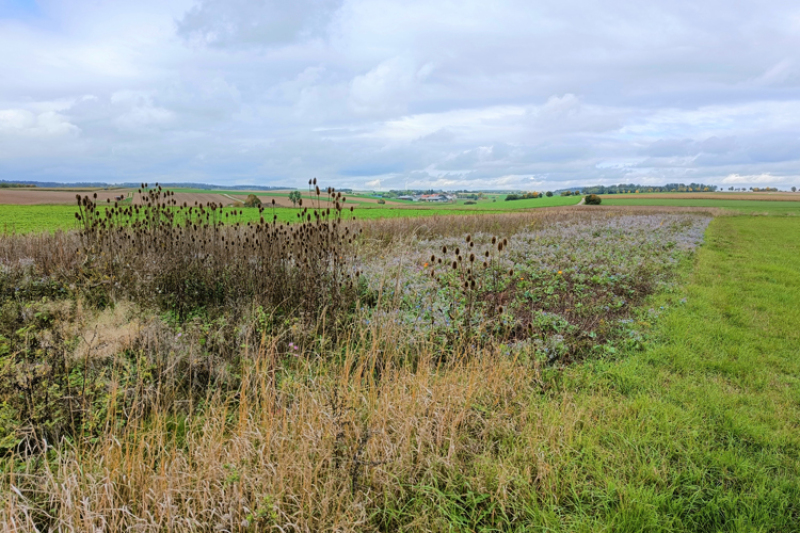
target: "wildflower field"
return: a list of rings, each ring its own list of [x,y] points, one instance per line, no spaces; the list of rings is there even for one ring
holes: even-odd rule
[[[86,196],[72,214],[76,230],[0,235],[0,531],[795,531],[800,523],[799,390],[800,218],[721,216],[716,211],[582,208],[419,218],[352,219],[340,192],[316,190],[325,208],[292,210],[291,225],[275,211],[179,205],[169,191],[152,189],[144,205],[107,207]]]

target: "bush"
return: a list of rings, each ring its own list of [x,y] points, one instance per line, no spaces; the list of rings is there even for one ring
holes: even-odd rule
[[[506,196],[505,200],[507,201],[516,200],[520,198],[520,196],[516,194],[510,194]]]
[[[380,199],[376,202],[381,205],[387,204],[386,203],[386,201],[384,199]]]
[[[476,202],[472,200],[469,200],[464,202],[464,205],[476,205]]]
[[[551,197],[553,196],[553,192],[549,191],[546,194],[547,197]]]
[[[584,203],[587,205],[599,205],[601,204],[601,200],[600,196],[594,194],[590,194],[585,197]]]
[[[261,201],[257,196],[253,194],[249,194],[246,199],[244,203],[245,208],[246,207],[259,207],[263,206]]]

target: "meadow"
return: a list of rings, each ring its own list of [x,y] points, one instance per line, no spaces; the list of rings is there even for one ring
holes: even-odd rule
[[[0,531],[43,531],[794,531],[800,523],[800,475],[798,321],[800,317],[800,218],[720,216],[718,211],[670,212],[669,208],[536,210],[465,216],[349,221],[332,194],[333,212],[304,211],[302,223],[243,219],[227,210],[173,206],[169,192],[153,192],[148,207],[122,206],[107,213],[86,197],[76,231],[2,235],[0,246]]]

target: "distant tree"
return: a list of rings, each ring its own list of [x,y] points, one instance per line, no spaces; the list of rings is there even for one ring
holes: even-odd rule
[[[594,194],[590,194],[585,197],[584,202],[587,205],[599,205],[601,204],[601,200],[600,196]]]
[[[516,200],[520,198],[520,196],[516,194],[508,194],[505,198],[506,201]]]
[[[297,205],[301,200],[302,196],[300,191],[294,190],[296,191],[291,191],[289,194],[289,200],[292,202],[293,206]]]
[[[386,201],[382,198],[377,200],[377,203],[382,205],[386,204]]]
[[[246,207],[261,207],[262,203],[260,199],[254,194],[249,194],[246,199],[244,203],[245,208]]]
[[[551,197],[553,196],[553,192],[549,191],[545,193],[547,197]]]
[[[796,192],[797,191],[797,187],[795,186],[794,185],[791,189],[792,192]]]

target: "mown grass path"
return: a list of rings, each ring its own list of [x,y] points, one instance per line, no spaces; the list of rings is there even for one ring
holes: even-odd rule
[[[536,522],[565,531],[800,531],[800,219],[785,217],[719,217],[712,222],[683,295],[665,295],[659,305],[686,296],[686,302],[667,312],[658,323],[656,341],[642,352],[619,361],[592,363],[570,370],[563,384],[574,406],[592,420],[571,432],[569,452],[553,461],[559,465],[560,497],[544,504]]]

